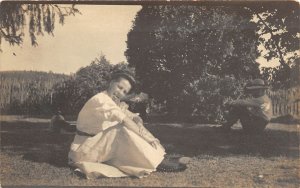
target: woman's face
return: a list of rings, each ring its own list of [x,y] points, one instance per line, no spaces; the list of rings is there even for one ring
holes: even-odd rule
[[[114,99],[117,98],[118,100],[122,100],[129,92],[131,88],[132,87],[130,83],[127,79],[121,78],[117,80],[111,82],[107,91],[110,96]]]

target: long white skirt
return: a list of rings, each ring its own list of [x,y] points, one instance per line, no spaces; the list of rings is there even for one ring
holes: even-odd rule
[[[69,154],[70,165],[76,166],[78,170],[85,174],[88,179],[91,179],[101,177],[116,177],[135,176],[140,178],[145,176],[156,170],[156,168],[164,158],[165,152],[164,148],[161,146],[156,149],[153,147],[141,137],[132,131],[121,125],[120,124],[103,131],[92,137],[82,136],[76,135],[72,144]]]

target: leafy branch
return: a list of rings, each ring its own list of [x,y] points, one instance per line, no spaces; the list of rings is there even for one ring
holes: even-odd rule
[[[38,45],[36,39],[36,35],[43,35],[43,30],[49,34],[53,35],[56,13],[59,17],[59,22],[62,26],[64,24],[64,20],[66,16],[81,14],[79,10],[74,5],[67,7],[59,5],[51,4],[22,4],[16,3],[2,2],[0,5],[0,46],[3,39],[11,45],[21,45],[23,42],[24,33],[24,29],[27,24],[26,18],[28,18],[29,31],[29,35],[31,40],[31,44],[34,46]],[[1,47],[0,50],[2,52]]]
[[[268,25],[258,13],[255,13],[255,14],[258,18],[260,22],[264,25],[267,31],[263,34],[269,33],[271,35],[271,39],[272,39],[278,53],[280,60],[281,61],[279,61],[282,66],[288,68],[286,67],[290,67],[285,63],[284,57],[283,59],[283,54],[278,43],[279,43],[279,39],[277,37],[277,41],[275,36],[273,32],[278,30],[274,30],[269,26]]]

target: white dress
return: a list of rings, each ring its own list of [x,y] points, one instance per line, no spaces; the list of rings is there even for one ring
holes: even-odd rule
[[[88,179],[100,177],[121,177],[130,176],[143,177],[156,170],[156,167],[160,164],[164,157],[165,151],[163,147],[154,148],[140,136],[123,125],[121,123],[126,116],[123,110],[108,96],[106,92],[101,92],[90,99],[84,106],[80,112],[77,121],[77,129],[79,133],[76,135],[70,149],[69,156],[70,165],[77,167],[77,169],[86,175]]]

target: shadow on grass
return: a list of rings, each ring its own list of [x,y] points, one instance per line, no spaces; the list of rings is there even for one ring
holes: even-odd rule
[[[202,127],[197,129],[185,128],[177,128],[165,126],[150,126],[149,129],[153,134],[161,140],[161,142],[166,148],[168,154],[182,155],[191,157],[205,155],[219,156],[242,155],[269,157],[273,157],[286,156],[292,158],[299,158],[299,136],[296,131],[288,131],[267,129],[262,135],[245,135],[239,130],[232,131],[231,133],[217,133],[210,127]],[[1,122],[1,146],[2,152],[14,155],[16,154],[23,155],[23,159],[40,163],[47,163],[54,166],[63,167],[67,167],[67,157],[71,142],[73,141],[74,134],[57,134],[51,133],[48,129],[48,123],[16,122]]]
[[[18,154],[23,155],[23,159],[35,162],[44,163],[48,163],[55,166],[60,167],[64,167],[68,166],[68,162],[67,157],[71,142],[73,141],[74,135],[72,134],[58,134],[52,133],[49,129],[49,123],[40,123],[24,122],[20,121],[18,122],[1,122],[1,147],[2,151],[11,154]]]
[[[161,141],[165,146],[166,144],[167,153],[179,154],[191,157],[202,155],[224,156],[235,155],[243,155],[267,157],[275,157],[284,156],[292,158],[299,158],[299,135],[296,130],[292,131],[266,129],[265,132],[259,135],[250,135],[244,134],[242,130],[234,130],[228,133],[222,133],[216,132],[212,127],[203,127],[196,129],[188,128],[184,129],[165,126],[153,126],[149,128]],[[281,125],[284,126],[292,126],[290,125]]]

